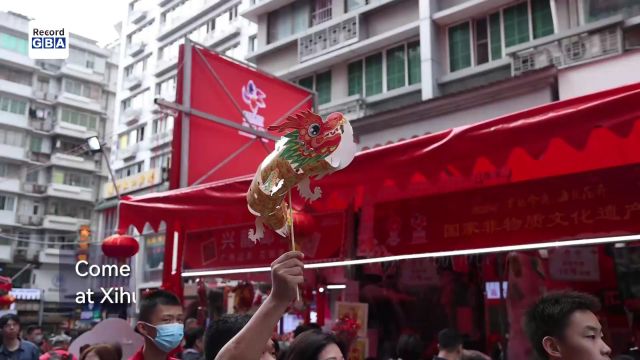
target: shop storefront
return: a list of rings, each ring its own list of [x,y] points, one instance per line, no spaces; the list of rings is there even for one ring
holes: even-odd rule
[[[519,320],[529,303],[547,290],[569,288],[586,291],[600,297],[605,305],[603,320],[615,348],[624,348],[632,338],[638,291],[635,242],[640,237],[640,110],[640,85],[633,85],[543,106],[474,125],[418,138],[360,153],[349,167],[319,181],[324,197],[309,205],[294,195],[293,206],[298,213],[296,239],[306,255],[308,278],[299,314],[307,322],[312,316],[325,325],[347,313],[360,320],[360,346],[373,357],[392,357],[398,336],[416,332],[428,344],[433,342],[435,333],[445,327],[455,327],[466,336],[468,345],[488,352],[506,344],[526,350]],[[268,280],[268,264],[289,247],[289,240],[271,234],[255,246],[246,237],[254,219],[246,208],[246,193],[252,178],[246,177],[124,200],[121,205],[121,228],[167,225],[162,286],[182,294],[183,282],[204,277],[211,287],[236,288],[244,282],[253,282],[254,293],[265,291],[260,283]],[[290,329],[296,319],[284,318],[280,329]],[[228,286],[215,278],[237,280]]]

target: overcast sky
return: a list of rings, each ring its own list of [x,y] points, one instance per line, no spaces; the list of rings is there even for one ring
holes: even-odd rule
[[[100,45],[105,45],[117,39],[118,35],[115,29],[114,25],[123,19],[126,12],[128,0],[0,0],[0,10],[17,12],[28,17],[54,24],[59,24],[69,31],[76,34],[98,41]]]

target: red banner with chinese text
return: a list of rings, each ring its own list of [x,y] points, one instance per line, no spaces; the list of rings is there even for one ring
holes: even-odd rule
[[[465,192],[459,192],[430,197],[414,198],[380,204],[375,207],[374,226],[375,238],[388,255],[409,254],[496,247],[575,239],[640,233],[640,165],[635,165],[592,172],[519,183]]]
[[[185,242],[184,271],[194,270],[242,268],[269,266],[280,255],[290,250],[291,244],[289,238],[283,238],[270,231],[265,232],[265,236],[259,243],[255,244],[248,238],[248,231],[254,227],[253,223],[242,224],[191,232],[187,233]],[[317,226],[311,234],[296,234],[296,243],[304,254],[306,263],[344,259],[345,240],[347,233],[347,212],[333,212],[314,215]]]

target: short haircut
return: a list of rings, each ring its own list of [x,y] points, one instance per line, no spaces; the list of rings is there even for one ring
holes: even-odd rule
[[[234,336],[238,334],[243,327],[249,322],[251,315],[229,314],[225,314],[218,319],[213,321],[207,329],[205,337],[205,351],[206,359],[214,359],[220,351]]]
[[[597,298],[587,294],[571,291],[558,292],[551,293],[540,298],[527,312],[525,316],[525,331],[537,356],[542,359],[547,359],[548,355],[543,346],[543,339],[548,336],[562,339],[569,322],[570,317],[577,311],[589,311],[595,313],[600,310],[600,303]]]
[[[181,306],[181,302],[176,295],[168,291],[164,290],[157,290],[152,292],[143,298],[140,304],[140,310],[139,321],[150,323],[153,314],[156,309],[158,305],[169,306]]]
[[[197,328],[192,328],[187,330],[184,336],[185,340],[185,348],[189,349],[194,347],[197,340],[203,337],[204,333],[204,329],[199,327]]]
[[[438,335],[438,344],[440,349],[446,351],[454,351],[463,344],[462,338],[456,330],[452,329],[445,329],[440,331]]]
[[[37,325],[32,325],[28,327],[27,326],[26,333],[27,335],[31,335],[34,331],[38,330],[42,330],[42,327]]]
[[[348,353],[346,346],[333,334],[323,332],[319,330],[310,330],[303,333],[294,340],[284,356],[284,360],[317,359],[320,354],[327,345],[336,344],[340,350],[343,356],[347,357]]]
[[[21,326],[20,319],[17,314],[6,314],[1,317],[0,318],[0,330],[6,326],[9,321],[13,321],[17,323],[19,327]]]
[[[397,355],[399,359],[406,360],[416,360],[421,359],[423,354],[425,345],[418,335],[414,334],[404,334],[399,338],[397,346]]]
[[[90,353],[94,353],[102,360],[121,360],[123,355],[122,350],[120,344],[99,344],[95,345],[83,345],[88,346],[81,351],[80,360],[85,360]]]
[[[321,330],[321,328],[319,324],[315,323],[310,323],[308,324],[302,324],[296,327],[296,328],[293,333],[294,334],[294,338],[298,337],[299,335],[307,331],[312,330]]]

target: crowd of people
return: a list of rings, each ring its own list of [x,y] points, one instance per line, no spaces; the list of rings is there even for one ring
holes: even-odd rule
[[[158,290],[142,299],[135,331],[144,338],[144,344],[130,360],[345,360],[350,346],[335,334],[323,331],[319,326],[312,324],[301,325],[294,331],[294,339],[286,349],[273,339],[273,330],[296,295],[296,290],[303,281],[303,253],[289,252],[278,258],[271,266],[272,292],[253,315],[226,314],[211,322],[205,331],[194,318],[183,322],[183,307],[178,297],[168,291]],[[590,295],[574,292],[560,292],[545,295],[530,308],[523,320],[524,328],[538,359],[559,360],[596,360],[611,359],[614,355],[604,340],[603,329],[596,315],[601,307],[598,300]],[[2,339],[0,346],[0,360],[79,360],[67,351],[71,339],[62,333],[52,339],[49,348],[43,348],[43,336],[41,327],[30,327],[22,331],[20,319],[17,315],[9,314],[0,318],[0,328]],[[436,360],[491,360],[491,357],[477,351],[464,348],[463,339],[454,329],[444,329],[439,333]],[[85,344],[80,351],[80,360],[123,360],[122,350],[118,344]],[[418,335],[402,335],[397,344],[397,360],[425,360],[425,346]],[[614,360],[640,359],[631,355],[617,355]]]

